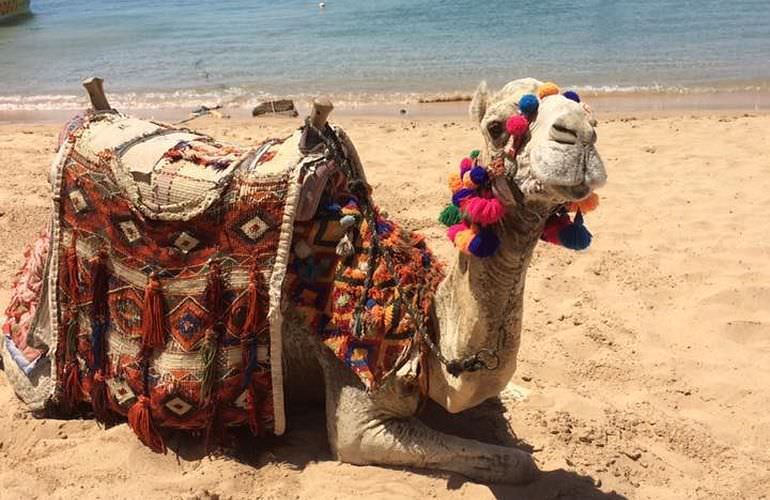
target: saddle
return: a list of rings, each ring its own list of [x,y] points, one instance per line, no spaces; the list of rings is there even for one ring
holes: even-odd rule
[[[215,427],[248,425],[255,434],[284,432],[281,358],[282,288],[288,265],[294,220],[311,218],[336,167],[322,153],[300,154],[301,130],[287,138],[268,140],[252,149],[219,142],[206,135],[109,111],[80,115],[67,124],[51,174],[55,204],[49,231],[50,243],[40,243],[31,250],[6,316],[1,350],[8,375],[21,398],[37,411],[54,406],[69,412],[90,404],[97,417],[106,421],[115,415],[124,415],[145,444],[160,452],[164,449],[156,431],[146,425],[208,431]],[[37,289],[30,291],[28,275],[37,275]]]
[[[252,149],[225,143],[192,131],[107,111],[80,115],[65,126],[51,175],[55,203],[49,228],[28,253],[6,313],[0,350],[7,374],[17,393],[33,410],[53,410],[67,414],[89,411],[106,424],[123,415],[142,442],[157,452],[166,452],[160,428],[187,429],[217,438],[227,427],[248,426],[255,435],[284,433],[282,332],[285,306],[290,300],[310,331],[371,389],[392,372],[413,352],[415,332],[426,327],[417,318],[426,318],[443,272],[421,238],[382,218],[368,199],[368,187],[355,148],[343,130],[329,128],[322,134],[335,137],[332,143],[319,142],[318,131],[307,125],[288,138],[268,140]]]

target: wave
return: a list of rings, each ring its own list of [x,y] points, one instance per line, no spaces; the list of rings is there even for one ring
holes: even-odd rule
[[[204,105],[211,107],[218,105],[229,108],[250,109],[266,100],[281,98],[293,99],[299,104],[309,103],[313,98],[322,95],[330,97],[338,108],[354,109],[375,104],[391,104],[396,105],[458,102],[470,100],[471,94],[465,91],[419,92],[319,93],[308,93],[289,95],[278,95],[258,90],[236,86],[216,89],[186,89],[174,91],[109,92],[108,97],[113,107],[121,109],[192,109]],[[565,87],[591,96],[636,95],[658,94],[663,95],[693,95],[715,93],[744,93],[770,91],[770,82],[729,82],[719,85],[699,86],[635,85],[631,86],[611,85],[578,85]],[[79,110],[89,106],[85,93],[77,94],[0,95],[0,111],[20,111]]]

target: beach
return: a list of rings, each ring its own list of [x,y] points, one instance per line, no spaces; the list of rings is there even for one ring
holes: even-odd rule
[[[295,499],[394,498],[766,498],[770,481],[770,246],[767,239],[770,223],[764,211],[770,204],[770,113],[749,106],[721,109],[703,107],[635,110],[599,106],[598,147],[610,175],[598,209],[585,217],[595,242],[587,252],[574,252],[544,243],[538,244],[528,275],[519,369],[500,400],[452,418],[428,407],[441,429],[493,441],[500,436],[500,417],[534,455],[545,473],[530,486],[481,485],[454,474],[341,464],[331,458],[321,409],[290,414],[287,433],[230,454],[206,456],[195,441],[174,437],[167,455],[156,455],[142,445],[124,423],[106,430],[91,420],[35,419],[16,398],[4,374],[0,371],[0,499],[69,498]],[[465,115],[463,103],[431,112],[409,108],[404,116],[395,108],[378,114],[334,113],[331,120],[345,128],[359,150],[377,202],[393,218],[424,235],[440,258],[448,262],[455,254],[436,218],[450,195],[445,180],[460,158],[481,145],[481,134]],[[0,232],[0,303],[6,304],[12,276],[21,264],[24,249],[47,224],[51,202],[47,174],[59,128],[48,115],[18,120],[7,116],[0,126]],[[245,118],[234,112],[232,119],[200,118],[187,125],[224,140],[247,145],[286,135],[301,124],[300,118]]]

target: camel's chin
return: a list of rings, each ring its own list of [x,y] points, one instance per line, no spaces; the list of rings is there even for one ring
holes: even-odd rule
[[[589,197],[592,192],[592,188],[584,183],[573,186],[553,186],[554,191],[567,202],[579,202]]]

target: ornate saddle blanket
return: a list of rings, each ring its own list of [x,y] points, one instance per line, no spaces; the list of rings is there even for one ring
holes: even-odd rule
[[[254,433],[283,432],[280,296],[288,260],[298,190],[297,174],[302,168],[295,137],[286,141],[271,141],[249,150],[216,142],[206,136],[160,124],[132,119],[115,112],[86,115],[69,124],[52,172],[55,206],[50,231],[50,258],[33,252],[42,263],[29,261],[22,276],[38,274],[47,277],[38,290],[40,306],[23,299],[30,279],[20,279],[15,289],[17,297],[7,311],[4,363],[19,394],[35,409],[56,404],[68,412],[88,403],[101,420],[124,414],[142,441],[157,451],[165,450],[157,426],[209,431],[213,426],[249,425]]]
[[[348,190],[351,177],[364,181],[362,169],[353,145],[341,129],[335,130],[345,157],[298,153],[299,133],[284,141],[273,140],[251,149],[220,143],[203,135],[162,124],[133,119],[114,112],[78,116],[66,126],[51,174],[55,202],[50,229],[27,253],[27,260],[15,283],[12,302],[7,308],[0,348],[6,371],[18,394],[35,410],[54,407],[67,413],[90,407],[103,422],[124,415],[140,439],[157,452],[166,450],[159,427],[220,432],[224,427],[248,425],[254,434],[284,432],[282,353],[283,304],[291,303],[315,335],[371,389],[392,372],[413,352],[415,332],[425,327],[434,292],[443,273],[422,239],[380,216],[373,204]]]
[[[338,190],[325,198],[313,221],[295,225],[294,250],[287,282],[291,300],[311,331],[347,366],[355,372],[367,388],[373,388],[407,360],[419,339],[415,333],[426,327],[435,292],[444,275],[442,266],[427,247],[423,237],[405,230],[381,216],[375,208],[368,218],[361,208],[359,199]]]

